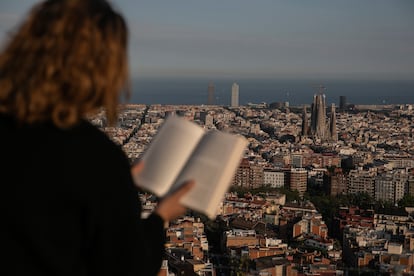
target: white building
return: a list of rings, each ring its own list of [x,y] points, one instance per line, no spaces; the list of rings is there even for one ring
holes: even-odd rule
[[[375,188],[375,182],[376,172],[374,171],[369,171],[363,170],[360,168],[357,170],[351,170],[349,174],[348,175],[348,194],[366,193],[373,197],[375,196],[374,192]]]
[[[314,238],[316,239],[309,239],[305,240],[305,245],[329,251],[334,249],[332,240],[325,240]]]
[[[269,185],[273,188],[279,188],[284,187],[285,183],[285,176],[284,172],[272,170],[266,170],[265,168],[264,173],[264,185]]]
[[[389,172],[376,176],[375,181],[375,199],[380,200],[387,201],[395,204],[404,197],[405,187],[408,179],[408,175],[406,174],[404,170],[396,170]]]
[[[238,107],[239,105],[239,85],[237,83],[233,83],[232,87],[231,100],[231,107]]]

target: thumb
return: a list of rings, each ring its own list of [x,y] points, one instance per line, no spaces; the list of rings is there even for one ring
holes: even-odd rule
[[[131,174],[134,176],[138,175],[142,170],[144,167],[144,163],[141,161],[135,164],[131,167]]]

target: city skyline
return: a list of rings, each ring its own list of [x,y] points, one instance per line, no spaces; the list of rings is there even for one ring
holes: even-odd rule
[[[267,1],[255,2],[240,0],[197,2],[174,1],[173,3],[165,1],[160,2],[148,1],[115,0],[111,2],[126,16],[130,30],[129,54],[132,78],[165,77],[205,77],[211,79],[225,77],[237,80],[245,78],[312,78],[327,79],[331,78],[354,79],[413,79],[414,73],[414,31],[412,27],[414,23],[414,2],[405,0],[389,1],[382,0],[354,1]],[[0,5],[0,40],[2,44],[34,3],[39,2],[34,0],[2,1]]]
[[[345,96],[347,104],[407,104],[414,103],[414,81],[387,81],[375,80],[371,81],[333,80],[324,81],[318,80],[259,80],[231,79],[225,80],[224,79],[210,79],[145,79],[133,80],[132,85],[133,94],[130,100],[131,103],[160,104],[206,104],[208,91],[207,87],[210,82],[214,83],[215,91],[214,96],[215,104],[222,105],[231,105],[231,86],[235,81],[241,87],[242,91],[239,95],[239,105],[245,105],[249,103],[260,103],[265,102],[269,104],[273,102],[288,102],[292,105],[296,105],[311,104],[315,91],[315,85],[323,85],[326,89],[327,104],[335,103],[340,107],[340,96]]]

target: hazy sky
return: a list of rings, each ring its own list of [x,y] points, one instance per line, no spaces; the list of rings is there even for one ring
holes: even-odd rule
[[[318,77],[331,78],[357,78],[414,79],[414,0],[406,0],[257,0],[112,0],[118,9],[126,16],[130,29],[130,60],[133,76],[158,77],[230,77],[236,79],[247,77],[296,78]],[[31,5],[38,1],[30,0],[0,0],[0,38],[3,42],[8,31],[19,22]]]

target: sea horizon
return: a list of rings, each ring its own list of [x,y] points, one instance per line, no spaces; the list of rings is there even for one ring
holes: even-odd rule
[[[244,79],[228,78],[164,78],[135,78],[131,80],[132,95],[128,103],[143,104],[200,105],[207,103],[207,86],[211,81],[215,87],[215,105],[230,105],[231,86],[235,81],[239,86],[239,101],[241,106],[250,103],[258,103],[287,102],[293,106],[308,104],[312,103],[314,94],[319,92],[321,84],[324,88],[323,92],[326,96],[326,103],[339,105],[339,96],[345,96],[348,104],[414,104],[414,80],[397,79],[393,80],[369,79],[362,80],[350,79],[298,79],[242,78]]]

